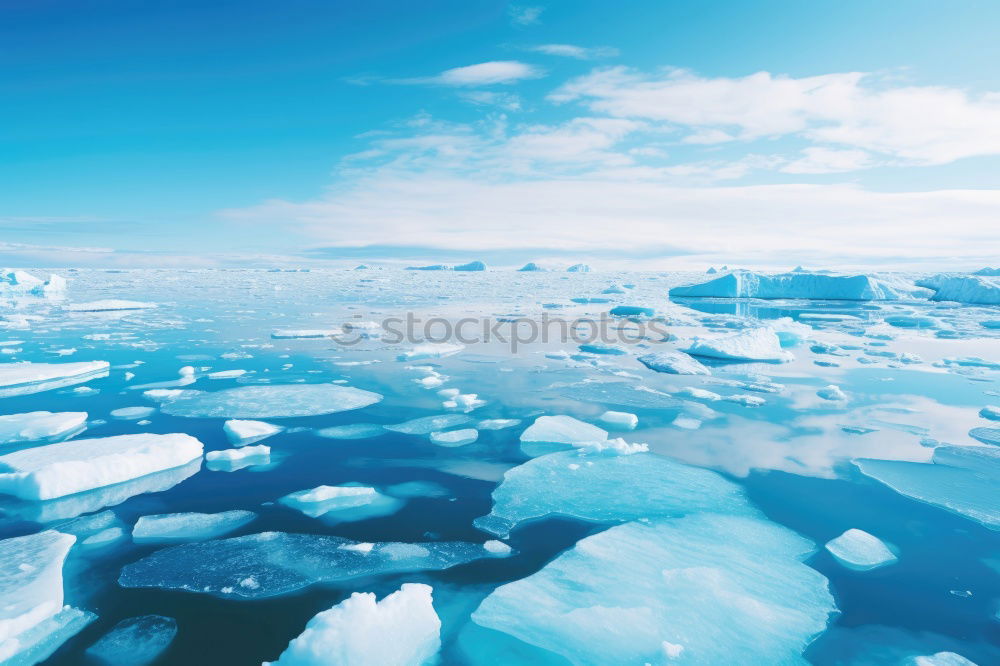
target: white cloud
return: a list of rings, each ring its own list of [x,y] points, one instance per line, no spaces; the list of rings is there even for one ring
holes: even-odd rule
[[[865,73],[850,72],[798,78],[761,72],[740,78],[704,78],[685,70],[668,69],[654,75],[619,67],[598,70],[568,82],[551,94],[549,99],[556,102],[581,101],[594,111],[625,118],[640,118],[688,128],[687,143],[723,142],[729,137],[745,141],[793,134],[817,142],[881,153],[914,165],[944,164],[964,157],[1000,154],[1000,93],[973,95],[958,89],[935,86],[893,86]]]
[[[871,155],[865,151],[853,149],[832,149],[818,146],[804,149],[801,158],[786,164],[779,169],[783,172],[793,174],[817,174],[834,173],[858,170],[872,166],[874,162]]]
[[[516,25],[526,26],[539,24],[541,15],[545,7],[537,6],[525,6],[511,5],[508,9],[508,14],[512,23]]]
[[[534,46],[526,47],[527,50],[549,55],[573,58],[583,60],[588,60],[607,57],[612,57],[618,55],[618,50],[611,47],[594,47],[590,48],[567,44],[544,44]]]
[[[501,84],[510,84],[527,79],[539,78],[545,74],[542,70],[532,65],[516,61],[491,61],[472,65],[460,67],[447,70],[435,77],[420,79],[410,79],[405,82],[422,83],[429,83],[453,86],[475,86]]]

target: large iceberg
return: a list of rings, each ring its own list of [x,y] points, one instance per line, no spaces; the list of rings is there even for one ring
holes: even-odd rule
[[[239,537],[184,544],[164,548],[124,567],[119,577],[119,584],[129,588],[150,587],[183,590],[228,598],[255,599],[288,594],[315,584],[336,582],[374,575],[426,570],[442,570],[492,555],[480,543],[454,542],[401,543],[397,542],[361,543],[335,536],[273,532],[266,532]]]
[[[934,505],[976,521],[991,529],[1000,530],[1000,495],[997,491],[997,485],[1000,481],[1000,448],[988,446],[942,446],[935,449],[931,463],[868,459],[858,459],[853,462],[864,474],[881,482],[897,492],[923,502]]]
[[[0,456],[0,492],[28,500],[48,500],[116,484],[164,470],[179,467],[202,456],[203,446],[199,440],[187,434],[148,434],[144,433],[67,441],[26,449]]]
[[[562,516],[600,523],[617,523],[640,519],[682,515],[702,511],[738,514],[754,514],[739,487],[713,471],[686,465],[652,453],[638,453],[631,455],[614,455],[614,451],[600,451],[592,447],[578,451],[563,451],[537,457],[506,472],[503,481],[493,492],[494,505],[490,514],[476,519],[475,526],[503,538],[521,522],[553,516]]]
[[[279,385],[245,386],[214,392],[189,390],[164,403],[161,411],[174,416],[201,418],[254,419],[264,418],[284,418],[330,414],[345,411],[359,409],[379,402],[383,398],[380,394],[351,387],[334,384],[291,384]]]
[[[156,615],[144,615],[125,619],[117,623],[111,630],[86,650],[86,656],[101,666],[146,666],[155,662],[170,645],[177,633],[177,623],[173,618]]]
[[[700,284],[675,287],[669,290],[670,297],[707,297],[730,298],[850,300],[894,300],[908,296],[907,292],[885,281],[866,275],[847,276],[818,273],[795,272],[783,274],[769,275],[748,271],[738,270]]]
[[[973,304],[992,305],[1000,304],[1000,278],[971,275],[948,275],[942,274],[918,281],[917,284],[936,290],[930,300],[939,301],[950,301]]]
[[[825,577],[802,563],[814,551],[813,543],[789,530],[761,518],[702,513],[679,518],[627,523],[584,539],[529,577],[499,587],[485,599],[471,617],[478,625],[509,634],[524,642],[557,653],[573,664],[603,666],[610,664],[734,664],[805,664],[802,652],[827,623],[836,608]]]
[[[312,618],[301,635],[291,641],[277,661],[264,663],[276,666],[419,666],[430,662],[439,651],[441,623],[432,605],[432,589],[429,585],[408,583],[378,602],[373,593],[354,593],[346,600]]]
[[[75,536],[50,530],[30,535],[0,540],[0,664],[33,664],[43,660],[68,638],[76,633],[94,619],[94,615],[63,606],[64,599],[62,570],[65,558],[76,540]]]
[[[692,338],[683,351],[691,355],[706,357],[729,361],[748,361],[785,362],[793,360],[795,356],[781,348],[780,340],[774,330],[766,327],[759,327],[728,335],[708,338],[700,337]]]
[[[90,361],[88,362],[54,363],[41,363],[25,362],[0,364],[0,397],[10,397],[35,393],[76,384],[106,376],[109,371],[109,363],[105,361]]]
[[[44,411],[5,415],[0,416],[0,444],[7,444],[45,440],[53,440],[66,437],[83,430],[88,416],[86,412],[63,412],[55,413]]]

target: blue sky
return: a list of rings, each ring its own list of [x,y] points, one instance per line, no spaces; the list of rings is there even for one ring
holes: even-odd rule
[[[484,260],[508,265],[534,260],[685,269],[708,263],[974,268],[998,255],[1000,144],[998,2],[674,2],[670,1],[510,3],[491,1],[424,2],[272,1],[138,3],[30,1],[3,2],[0,137],[0,260],[11,265],[261,265],[388,260]]]

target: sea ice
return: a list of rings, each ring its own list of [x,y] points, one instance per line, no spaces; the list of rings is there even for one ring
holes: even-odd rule
[[[351,522],[394,513],[402,506],[402,502],[395,498],[379,493],[375,488],[355,485],[331,486],[323,485],[315,488],[293,492],[280,498],[278,502],[313,518],[321,518],[329,522]]]
[[[519,425],[522,421],[519,419],[485,419],[478,422],[475,426],[480,430],[500,430],[505,429]]]
[[[451,448],[458,447],[473,443],[478,439],[478,430],[470,428],[441,432],[432,432],[429,436],[431,442],[436,445]]]
[[[105,361],[87,361],[89,362],[47,363],[21,362],[17,363],[0,363],[0,398],[31,394],[57,388],[73,385],[108,375],[110,364]]]
[[[331,583],[369,576],[415,571],[445,569],[489,556],[481,544],[463,542],[383,543],[363,544],[340,537],[324,535],[267,532],[247,536],[184,544],[164,548],[123,567],[118,583],[126,588],[149,587],[184,590],[230,598],[255,599],[288,594],[317,583]]]
[[[259,441],[283,431],[284,427],[271,424],[266,422],[253,420],[230,419],[224,422],[223,429],[229,440],[234,446],[244,446]]]
[[[602,441],[608,439],[608,432],[593,425],[565,415],[541,416],[520,435],[521,448],[528,455],[538,455],[569,448],[579,443],[595,441]]]
[[[203,447],[200,441],[186,434],[144,434],[114,436],[94,439],[71,440],[27,449],[0,456],[0,478],[0,491],[26,500],[47,500],[119,483],[164,470],[181,466],[201,456]]]
[[[339,329],[282,329],[271,332],[271,338],[276,339],[312,339],[329,338],[336,337],[344,332]]]
[[[700,513],[683,517],[624,524],[586,538],[529,577],[500,586],[485,599],[471,617],[478,625],[509,634],[524,642],[553,652],[578,665],[636,664],[667,665],[677,659],[690,664],[805,664],[802,652],[826,626],[829,616],[837,610],[825,577],[801,562],[813,552],[813,544],[789,530],[761,518]]]
[[[621,430],[634,430],[638,424],[638,417],[634,414],[625,412],[611,411],[606,411],[598,418],[602,423],[611,428]]]
[[[156,412],[156,408],[144,406],[136,406],[134,407],[125,407],[116,409],[111,411],[110,415],[113,419],[120,420],[140,420],[148,417],[152,415]]]
[[[254,445],[231,449],[211,451],[205,454],[205,458],[207,462],[216,462],[220,461],[233,462],[241,461],[248,458],[264,458],[270,455],[270,447],[265,445]]]
[[[770,328],[762,327],[743,331],[730,335],[708,338],[694,337],[683,351],[689,354],[731,361],[750,361],[785,362],[793,360],[794,356],[789,352],[782,350],[778,335]]]
[[[897,558],[884,542],[869,533],[859,529],[851,528],[825,545],[826,550],[830,552],[833,557],[845,567],[860,571],[866,571],[887,565],[895,562]]]
[[[659,372],[681,375],[710,375],[711,371],[701,363],[684,352],[676,351],[660,351],[639,356],[637,360],[650,369]]]
[[[787,298],[831,300],[895,300],[909,295],[885,281],[866,275],[847,276],[812,273],[792,273],[769,275],[742,270],[738,270],[701,284],[671,288],[668,294],[672,297],[703,297],[781,299]]]
[[[86,650],[85,654],[92,660],[102,666],[149,666],[169,647],[177,633],[177,623],[173,618],[156,615],[144,615],[125,619],[119,622],[107,633]]]
[[[618,455],[616,450],[597,451],[584,449],[580,451],[566,451],[540,456],[507,471],[502,482],[493,492],[494,505],[490,514],[476,519],[475,526],[503,538],[521,522],[556,515],[596,522],[615,523],[647,518],[684,515],[700,511],[736,514],[754,514],[740,488],[712,471],[683,464],[655,454],[645,453]]]
[[[43,411],[4,415],[0,416],[0,444],[8,444],[34,441],[59,439],[83,430],[88,416],[86,412],[63,412],[55,413]]]
[[[398,360],[404,361],[447,357],[459,353],[465,349],[465,345],[460,344],[438,343],[428,343],[417,345],[398,356]]]
[[[378,601],[373,593],[354,593],[347,599],[312,618],[301,635],[290,642],[287,648],[275,662],[265,662],[265,666],[417,666],[430,663],[440,648],[441,623],[432,604],[432,588],[426,584],[404,583],[399,590]]]
[[[1000,279],[982,276],[958,275],[938,275],[917,282],[918,285],[936,290],[930,300],[939,301],[952,301],[971,304],[994,305],[1000,304]]]
[[[417,418],[397,424],[384,426],[384,429],[399,433],[413,435],[428,435],[434,432],[467,424],[474,420],[470,417],[462,414],[444,414]]]
[[[346,440],[366,439],[379,436],[386,433],[386,428],[379,424],[367,423],[357,423],[338,426],[334,426],[321,429],[315,431],[316,435],[324,438]]]
[[[338,384],[291,384],[279,385],[244,386],[212,392],[190,390],[164,403],[161,408],[163,412],[176,416],[201,418],[255,419],[260,418],[286,418],[329,414],[363,408],[383,400],[380,394]]]
[[[69,304],[66,309],[71,312],[95,312],[118,311],[150,309],[157,307],[157,304],[153,303],[116,299],[107,299],[90,302]]]
[[[249,523],[258,516],[253,511],[234,510],[218,513],[177,513],[140,516],[132,530],[133,540],[137,543],[167,543],[181,541],[190,541],[210,539],[229,533]]]

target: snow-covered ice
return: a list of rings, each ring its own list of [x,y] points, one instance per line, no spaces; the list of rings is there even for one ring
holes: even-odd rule
[[[631,413],[608,410],[604,412],[598,419],[605,425],[610,428],[620,430],[634,430],[638,424],[638,419],[637,415]]]
[[[538,416],[533,424],[523,431],[520,436],[521,448],[529,455],[539,455],[550,452],[570,448],[579,443],[607,440],[608,432],[596,426],[566,415],[547,416]]]
[[[265,663],[275,666],[419,666],[430,663],[440,648],[441,622],[432,604],[432,588],[426,584],[404,583],[401,588],[378,601],[373,593],[354,593],[347,599],[311,619],[302,634],[290,642],[277,661]]]
[[[26,449],[0,456],[0,489],[0,493],[10,494],[25,500],[47,500],[115,484],[183,465],[201,456],[203,448],[201,441],[187,434],[132,434],[93,439],[72,440]]]
[[[789,362],[795,358],[792,354],[782,349],[779,337],[772,329],[765,327],[758,327],[732,334],[714,337],[694,337],[683,350],[687,354],[729,361]]]
[[[0,415],[0,444],[10,444],[15,443],[59,439],[82,430],[85,426],[88,416],[86,412],[63,412],[55,413],[44,411],[31,412],[18,414]]]
[[[231,419],[223,422],[223,429],[230,442],[235,446],[244,446],[267,438],[283,431],[284,427],[261,421],[251,420]]]
[[[107,361],[89,361],[87,362],[51,363],[21,362],[17,363],[0,363],[0,398],[31,394],[72,385],[107,376],[110,365]]]
[[[219,513],[181,513],[146,515],[138,518],[132,530],[133,540],[137,543],[168,543],[180,541],[190,541],[210,539],[230,533],[248,524],[258,516],[255,512],[244,510],[233,510]]]
[[[676,351],[657,351],[637,357],[639,361],[649,369],[659,372],[680,375],[710,375],[711,371],[700,362],[684,352]]]
[[[324,485],[314,488],[294,492],[280,498],[278,502],[313,518],[322,518],[330,522],[351,522],[394,513],[402,506],[402,502],[395,498],[382,494],[372,487],[353,485],[333,486]]]
[[[895,562],[897,557],[884,542],[868,532],[852,527],[839,536],[826,543],[825,547],[836,560],[846,567],[861,571],[865,571],[881,567]]]

